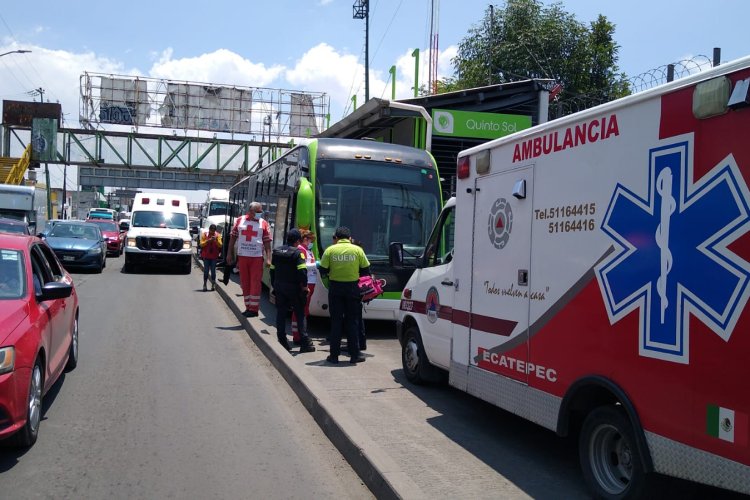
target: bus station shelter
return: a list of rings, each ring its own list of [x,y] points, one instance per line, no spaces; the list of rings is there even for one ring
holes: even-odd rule
[[[394,101],[374,98],[318,135],[322,137],[359,139],[368,138],[379,141],[426,148],[427,122],[423,117],[425,110],[432,119],[431,142],[429,149],[436,160],[443,184],[443,190],[446,196],[454,192],[457,154],[461,151],[503,136],[547,121],[550,90],[555,82],[547,79],[532,79]]]

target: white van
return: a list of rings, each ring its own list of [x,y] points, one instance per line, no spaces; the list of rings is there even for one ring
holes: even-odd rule
[[[124,271],[132,271],[137,265],[150,264],[179,266],[186,274],[190,273],[192,265],[192,240],[189,232],[187,200],[185,196],[156,193],[138,193],[133,203],[130,226],[127,236],[125,251]]]

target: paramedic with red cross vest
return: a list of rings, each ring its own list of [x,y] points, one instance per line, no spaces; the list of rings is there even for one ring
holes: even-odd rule
[[[244,317],[257,317],[259,310],[264,259],[267,267],[271,267],[271,240],[270,227],[267,221],[262,218],[263,211],[261,203],[253,202],[249,205],[247,213],[237,219],[231,232],[227,260],[228,265],[235,263],[235,243],[237,244],[236,257],[245,306]]]
[[[350,363],[358,363],[366,360],[360,351],[358,337],[362,311],[358,282],[360,276],[370,274],[370,264],[363,249],[351,243],[351,233],[348,227],[341,226],[336,229],[334,235],[334,244],[327,247],[320,261],[320,269],[322,273],[329,275],[329,290],[328,297],[331,321],[330,354],[326,359],[329,363],[337,364],[340,351],[342,329],[346,327],[348,350],[350,357]]]

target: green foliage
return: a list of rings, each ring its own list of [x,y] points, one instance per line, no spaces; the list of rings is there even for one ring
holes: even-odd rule
[[[503,8],[489,6],[479,24],[472,26],[464,39],[460,42],[457,55],[453,60],[455,76],[438,82],[439,91],[444,92],[532,78],[553,80],[564,87],[559,99],[575,99],[587,101],[585,107],[614,99],[629,94],[629,88],[624,74],[619,73],[617,63],[619,46],[613,40],[615,26],[601,15],[589,27],[578,21],[558,3],[546,7],[538,0],[508,0]]]

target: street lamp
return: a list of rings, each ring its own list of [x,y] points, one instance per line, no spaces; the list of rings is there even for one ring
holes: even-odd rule
[[[17,50],[10,51],[0,54],[0,57],[10,54],[17,53],[28,53],[32,52],[31,50],[19,49]]]

